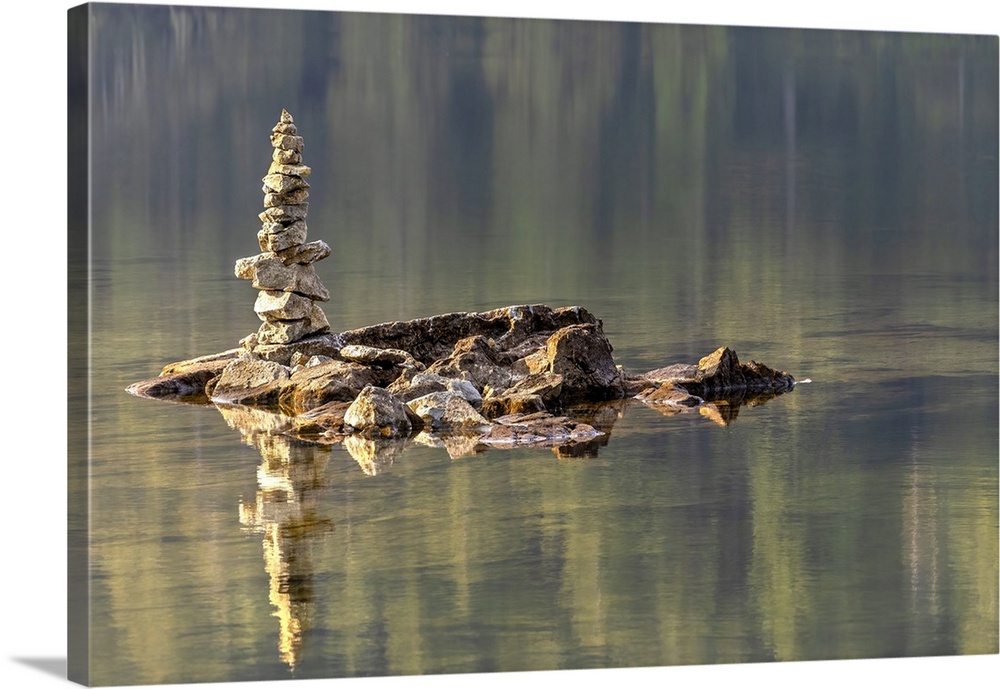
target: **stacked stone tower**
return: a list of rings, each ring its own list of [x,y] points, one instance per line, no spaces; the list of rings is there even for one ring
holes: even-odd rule
[[[299,136],[291,115],[283,109],[280,120],[272,130],[271,142],[274,149],[268,173],[263,179],[264,211],[258,215],[263,224],[258,236],[261,254],[237,260],[235,268],[236,277],[252,280],[253,287],[259,290],[254,309],[263,323],[257,332],[240,341],[245,348],[252,351],[257,345],[287,344],[329,330],[329,324],[323,311],[316,302],[330,300],[330,293],[322,283],[312,264],[328,256],[332,250],[322,239],[306,243],[309,184],[305,179],[312,169],[302,163],[303,138]]]

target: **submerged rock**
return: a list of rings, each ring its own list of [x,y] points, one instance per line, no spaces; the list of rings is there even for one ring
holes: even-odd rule
[[[545,412],[538,412],[531,414],[513,414],[496,418],[492,427],[480,438],[480,442],[491,446],[532,445],[543,444],[547,446],[572,442],[589,441],[604,434],[586,423],[575,421],[566,416],[558,416]]]

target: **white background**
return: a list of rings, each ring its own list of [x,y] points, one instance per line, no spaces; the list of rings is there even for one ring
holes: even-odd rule
[[[6,208],[0,288],[4,322],[0,332],[6,390],[2,398],[7,444],[2,456],[4,488],[0,502],[0,565],[4,579],[0,594],[1,676],[5,687],[62,687],[66,646],[66,402],[66,282],[66,12],[76,3],[50,0],[15,0],[3,9],[3,96]],[[677,3],[656,0],[568,1],[561,0],[453,2],[438,0],[319,2],[315,0],[256,1],[209,0],[172,3],[226,6],[649,21],[675,23],[890,30],[998,35],[997,0],[953,0],[944,4],[842,0],[831,4],[772,0]],[[584,688],[616,683],[631,686],[717,686],[766,684],[770,687],[823,687],[862,686],[961,687],[992,686],[1000,675],[1000,655],[953,658],[797,663],[381,679],[307,680],[296,687],[358,687],[369,689],[525,685],[531,687],[565,683]],[[241,689],[289,687],[288,683],[258,682],[250,684],[222,683],[208,686]],[[37,438],[46,438],[48,450],[37,453]]]

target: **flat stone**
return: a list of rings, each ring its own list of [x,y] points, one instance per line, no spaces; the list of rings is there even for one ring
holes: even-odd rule
[[[254,288],[268,290],[296,292],[315,301],[329,301],[330,294],[311,265],[291,264],[286,266],[275,253],[266,252],[255,256],[238,259],[235,268],[235,276],[245,279],[252,279]]]
[[[254,306],[254,310],[260,319],[265,321],[282,320],[295,320],[309,317],[313,309],[313,300],[294,292],[289,292],[273,290],[260,290]]]
[[[422,369],[422,365],[418,362],[406,351],[395,349],[385,349],[361,345],[346,345],[340,351],[339,355],[341,359],[385,368],[397,366],[405,366],[413,368]]]
[[[581,307],[552,308],[544,305],[512,306],[484,312],[457,312],[410,320],[379,324],[340,333],[345,344],[363,344],[387,348],[397,348],[410,352],[416,359],[429,366],[439,359],[451,355],[459,339],[481,335],[488,340],[493,339],[498,350],[511,351],[533,337],[542,335],[546,338],[559,328],[575,323],[598,322],[594,316]]]
[[[292,135],[297,135],[297,127],[292,123],[280,122],[274,126],[272,130],[273,133],[278,133]]]
[[[479,440],[488,445],[534,445],[539,444],[550,446],[570,442],[586,442],[605,434],[589,425],[572,420],[565,416],[557,416],[543,412],[531,414],[513,414],[495,419],[493,425]]]
[[[650,404],[680,407],[696,407],[704,401],[700,398],[691,394],[671,381],[666,381],[658,387],[646,390],[635,397]]]
[[[307,237],[307,224],[303,219],[290,224],[272,223],[266,223],[258,233],[259,246],[263,252],[281,252],[304,243]]]
[[[216,378],[232,359],[215,359],[196,364],[191,363],[179,368],[166,367],[160,376],[128,385],[126,391],[135,396],[148,398],[189,399],[193,401],[207,401],[206,386],[210,381]]]
[[[308,203],[280,206],[266,209],[261,213],[257,215],[263,223],[292,223],[306,218],[308,210]]]
[[[219,373],[229,363],[240,356],[241,350],[237,348],[233,348],[216,354],[207,355],[168,364],[162,368],[160,375],[165,376],[179,374],[197,370],[203,370],[207,368],[217,367]]]
[[[331,248],[322,239],[304,244],[300,244],[281,251],[277,252],[279,257],[285,265],[294,264],[292,263],[306,265],[314,263],[326,258],[331,254]]]
[[[275,344],[286,344],[294,342],[308,335],[329,330],[329,324],[321,308],[313,303],[309,317],[295,320],[285,320],[267,321],[263,323],[257,332],[258,343],[262,345]]]
[[[427,372],[421,372],[419,368],[406,368],[388,388],[390,392],[406,402],[431,393],[448,391],[459,394],[474,407],[478,408],[482,401],[482,395],[470,380],[463,378],[446,377],[435,373]]]
[[[264,208],[284,206],[282,205],[298,205],[305,202],[309,196],[308,187],[302,187],[283,193],[270,192],[267,186],[263,187],[264,195]]]
[[[293,367],[297,366],[302,368],[313,367],[323,363],[334,361],[330,356],[318,355],[309,356],[302,352],[296,352],[291,358],[289,365]]]
[[[268,175],[277,174],[302,178],[310,175],[312,170],[309,166],[301,164],[284,164],[273,161],[268,170]]]
[[[297,189],[308,188],[309,184],[300,177],[284,174],[270,173],[262,178],[264,188],[279,194],[283,194]],[[275,164],[271,164],[273,169]]]

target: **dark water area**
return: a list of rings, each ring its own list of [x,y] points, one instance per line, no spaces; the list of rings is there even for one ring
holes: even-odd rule
[[[92,438],[89,492],[70,495],[90,502],[91,676],[93,684],[136,684],[993,653],[998,651],[998,57],[996,37],[199,8],[95,5],[92,10],[91,141]],[[697,359],[721,345],[811,381],[722,425],[699,413],[666,416],[631,400],[608,410],[608,441],[582,458],[534,447],[452,458],[446,449],[408,441],[374,465],[362,444],[315,445],[253,426],[237,411],[132,398],[123,389],[170,362],[229,349],[259,326],[250,285],[232,275],[235,259],[257,253],[262,178],[270,161],[269,131],[284,107],[295,116],[310,167],[309,238],[327,241],[334,253],[315,267],[334,297],[323,306],[335,332],[387,321],[526,303],[583,306],[602,319],[618,362],[634,372]]]

